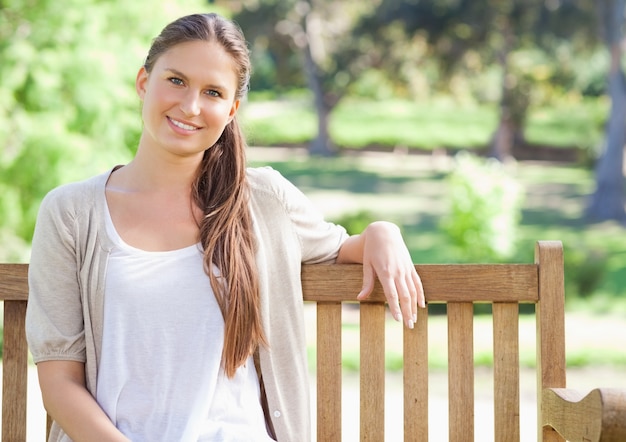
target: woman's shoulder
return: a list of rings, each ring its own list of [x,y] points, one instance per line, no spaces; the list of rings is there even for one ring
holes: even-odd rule
[[[261,189],[266,188],[270,188],[276,185],[279,185],[286,181],[284,177],[276,170],[269,166],[263,166],[261,167],[249,167],[246,169],[248,182],[251,188],[257,188]]]
[[[271,195],[278,196],[284,194],[286,186],[287,187],[293,186],[281,173],[269,166],[264,166],[262,167],[251,167],[247,168],[247,181],[252,195],[257,197],[265,195]]]
[[[72,206],[81,206],[85,203],[92,202],[100,195],[104,196],[104,190],[110,171],[107,172],[79,181],[62,184],[48,192],[42,200],[42,207],[68,208]],[[98,192],[101,188],[102,192]]]
[[[318,210],[308,198],[303,191],[285,177],[279,171],[267,166],[266,167],[250,168],[247,171],[247,178],[250,191],[251,200],[257,209],[272,216],[276,215],[276,210],[281,209],[292,217],[303,213],[305,217],[318,219],[320,215]]]

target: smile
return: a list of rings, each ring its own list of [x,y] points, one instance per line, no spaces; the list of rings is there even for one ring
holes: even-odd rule
[[[178,127],[185,130],[192,131],[198,130],[201,128],[195,126],[189,125],[176,120],[170,117],[167,117],[170,122],[177,127]]]

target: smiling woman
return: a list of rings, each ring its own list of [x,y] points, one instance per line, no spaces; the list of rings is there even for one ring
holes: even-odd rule
[[[50,440],[149,441],[161,440],[310,441],[309,393],[300,273],[302,263],[363,263],[363,289],[354,297],[363,301],[371,292],[378,276],[394,317],[412,328],[424,299],[422,286],[398,227],[388,222],[371,222],[360,235],[349,236],[343,227],[325,221],[302,193],[271,168],[246,168],[245,143],[237,118],[240,101],[249,90],[250,62],[246,41],[237,25],[213,13],[183,17],[167,25],[154,42],[136,77],[136,91],[142,102],[143,129],[134,159],[83,182],[64,185],[51,191],[42,202],[34,235],[29,273],[28,342],[37,366],[45,407],[54,421]]]

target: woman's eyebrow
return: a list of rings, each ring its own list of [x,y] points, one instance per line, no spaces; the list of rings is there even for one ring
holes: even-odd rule
[[[187,78],[187,76],[181,72],[174,68],[165,68],[166,71],[168,71],[184,80],[188,79]]]

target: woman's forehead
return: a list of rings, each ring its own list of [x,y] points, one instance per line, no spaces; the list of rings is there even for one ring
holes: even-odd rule
[[[200,77],[205,76],[232,76],[236,81],[237,66],[234,59],[224,48],[221,44],[211,41],[211,42],[197,40],[189,42],[181,43],[172,47],[162,54],[156,62],[155,67],[166,70],[174,70],[182,73],[188,76]]]

